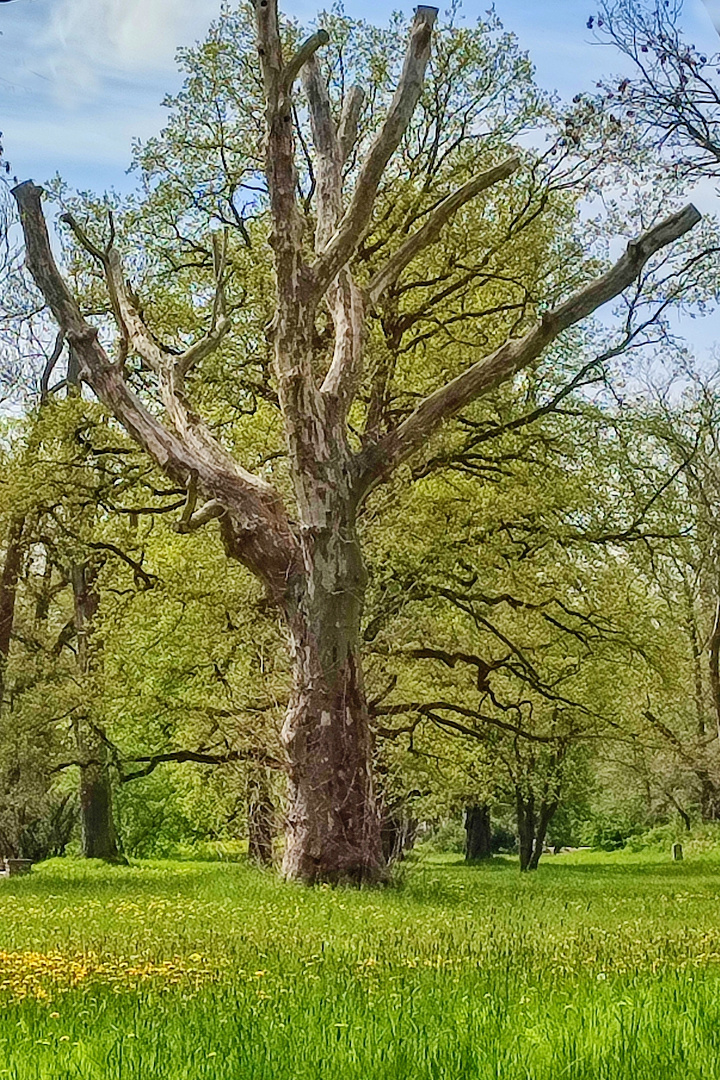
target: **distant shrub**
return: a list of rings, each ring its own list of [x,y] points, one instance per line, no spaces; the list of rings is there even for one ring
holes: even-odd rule
[[[607,817],[603,815],[595,815],[584,823],[581,836],[582,846],[588,846],[607,851],[618,850],[626,846],[630,839],[637,836],[641,831],[639,826],[635,823],[623,818]]]
[[[464,853],[466,834],[461,820],[455,819],[449,819],[440,824],[421,841],[426,850],[436,853],[448,853],[460,854]]]
[[[515,833],[509,828],[499,825],[493,825],[492,830],[491,845],[493,853],[502,854],[508,854],[516,852],[517,848],[517,839]]]
[[[698,823],[688,832],[679,821],[656,826],[629,838],[626,845],[627,849],[634,852],[645,851],[668,851],[673,843],[677,841],[681,842],[688,853],[693,854],[720,852],[720,822]]]
[[[419,842],[426,851],[442,854],[465,854],[466,834],[462,819],[452,818],[441,823]],[[517,842],[515,834],[512,829],[501,824],[493,824],[491,844],[493,853],[501,854],[514,853],[517,849]]]

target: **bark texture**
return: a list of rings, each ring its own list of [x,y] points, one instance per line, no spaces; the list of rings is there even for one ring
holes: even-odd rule
[[[380,820],[373,787],[371,734],[359,652],[360,621],[365,584],[365,573],[352,522],[341,528],[331,520],[321,534],[314,536],[308,559],[313,571],[291,624],[294,679],[292,695],[282,735],[290,764],[290,783],[287,836],[283,868],[286,876],[309,881],[323,880],[361,882],[378,880],[384,873],[380,831]]]

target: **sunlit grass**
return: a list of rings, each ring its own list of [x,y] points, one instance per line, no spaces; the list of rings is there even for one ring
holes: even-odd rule
[[[120,869],[58,860],[37,867],[29,878],[0,881],[0,1077],[99,1080],[184,1078],[302,1080],[341,1077],[497,1078],[527,1080],[720,1076],[720,864],[710,856],[673,864],[667,856],[586,854],[548,858],[536,876],[519,876],[513,859],[474,869],[449,856],[407,866],[397,887],[381,890],[303,889],[241,864],[155,862]]]

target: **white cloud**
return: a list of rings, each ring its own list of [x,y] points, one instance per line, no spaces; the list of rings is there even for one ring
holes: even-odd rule
[[[54,9],[46,26],[43,47],[47,73],[62,98],[80,100],[96,93],[106,74],[117,74],[145,76],[172,69],[175,51],[179,43],[191,41],[202,33],[218,8],[217,0],[62,0]]]
[[[720,33],[720,0],[704,0],[705,6],[709,14],[715,28]]]

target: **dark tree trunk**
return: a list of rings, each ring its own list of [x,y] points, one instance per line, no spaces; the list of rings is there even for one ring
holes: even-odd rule
[[[520,870],[524,872],[529,870],[534,851],[536,820],[533,794],[525,797],[519,789],[516,793],[517,823]]]
[[[387,865],[402,860],[405,852],[414,846],[417,830],[417,823],[415,819],[409,816],[400,808],[386,809],[382,816],[381,823],[381,837],[383,857]]]
[[[371,733],[359,652],[360,624],[366,577],[352,519],[348,521],[346,504],[337,515],[327,515],[325,528],[307,531],[303,552],[306,574],[290,622],[294,683],[282,735],[290,765],[288,818],[283,872],[287,877],[307,881],[345,881],[357,883],[376,881],[384,876],[379,814],[373,786]]]
[[[22,563],[23,547],[22,541],[25,524],[25,516],[11,518],[7,537],[5,559],[0,580],[0,699],[3,694],[14,621],[17,587]]]
[[[261,779],[256,779],[250,786],[248,801],[248,856],[251,861],[262,866],[271,866],[273,861],[273,844],[275,832],[275,809],[266,782]]]
[[[489,859],[492,855],[492,833],[489,807],[485,805],[471,805],[466,808],[465,815],[466,844],[465,849],[465,858],[467,862],[471,862]]]
[[[76,736],[80,760],[87,763],[80,767],[81,850],[83,857],[103,859],[109,862],[126,862],[119,850],[113,812],[112,789],[107,760],[107,750],[101,738],[89,723],[89,717],[78,717],[76,728]],[[98,607],[98,597],[94,587],[96,572],[87,562],[72,565],[70,575],[73,591],[78,666],[81,677],[87,675],[90,669],[89,637]]]
[[[112,789],[107,765],[102,761],[81,767],[80,784],[81,842],[82,857],[92,859],[100,859],[109,862],[127,862],[119,851],[115,827],[113,810]]]
[[[558,807],[558,801],[548,802],[543,801],[541,805],[540,813],[533,845],[533,849],[527,869],[532,870],[537,869],[544,845],[548,827]]]

